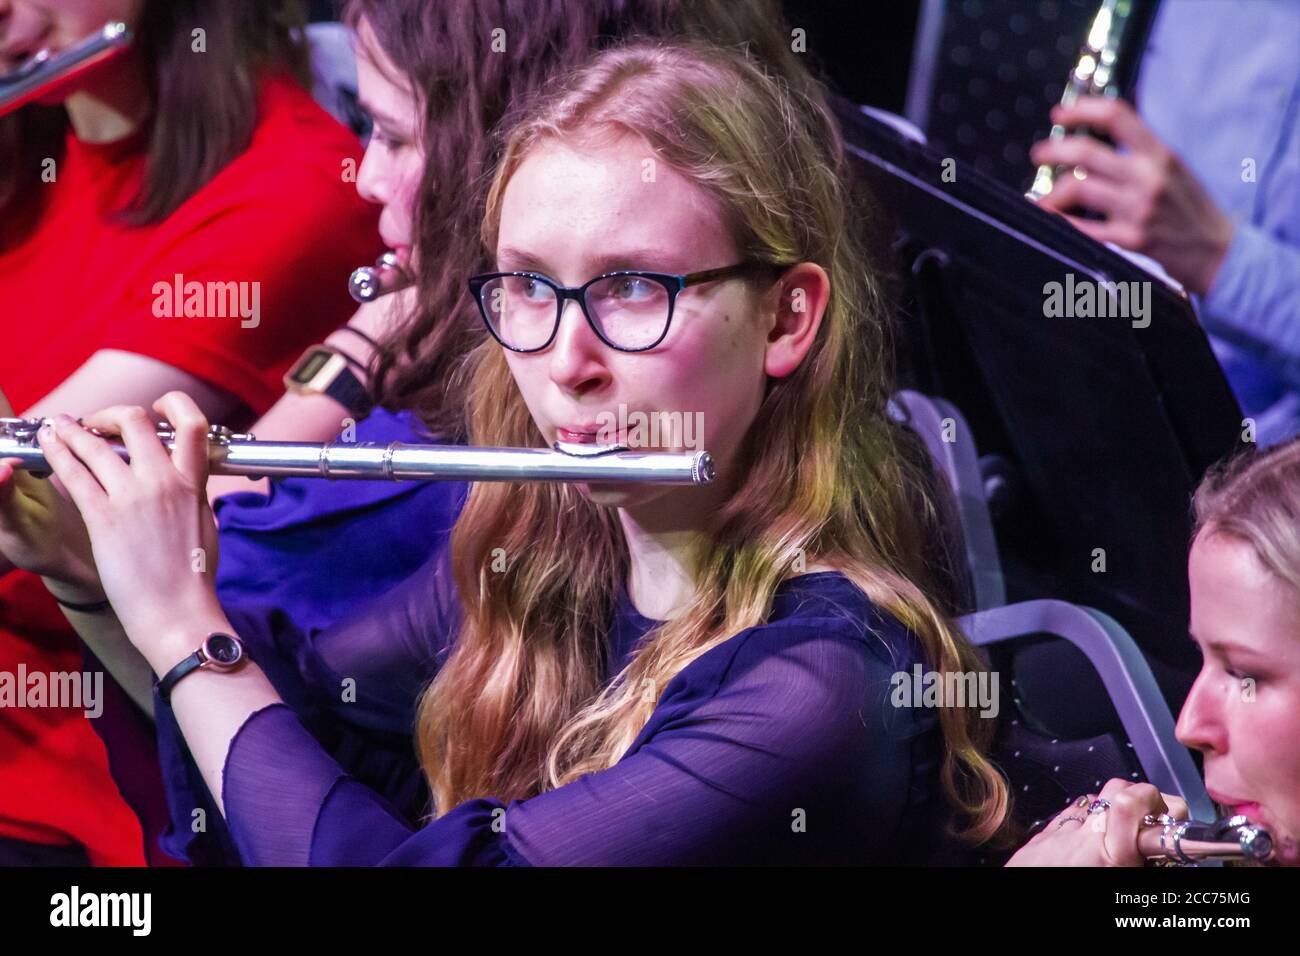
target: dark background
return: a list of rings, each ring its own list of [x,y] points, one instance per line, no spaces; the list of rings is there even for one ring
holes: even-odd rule
[[[921,0],[783,0],[783,8],[792,28],[801,27],[807,31],[808,50],[825,68],[826,75],[838,92],[855,101],[902,113],[914,32]],[[307,5],[312,21],[336,19],[339,5],[335,0],[311,0]]]

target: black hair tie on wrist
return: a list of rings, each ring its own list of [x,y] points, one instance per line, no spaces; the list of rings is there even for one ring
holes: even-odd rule
[[[96,613],[108,610],[111,606],[111,602],[107,599],[99,601],[86,603],[77,603],[65,601],[55,596],[54,599],[62,607],[75,611],[83,613]]]
[[[373,348],[379,350],[379,345],[377,341],[359,329],[348,324],[345,324],[335,331],[345,332],[349,332],[357,336],[367,343]]]
[[[327,346],[327,348],[339,355],[351,366],[360,372],[365,373],[366,368],[361,362],[351,355],[343,350],[335,346]]]

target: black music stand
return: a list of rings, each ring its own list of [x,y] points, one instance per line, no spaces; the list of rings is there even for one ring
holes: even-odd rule
[[[1127,627],[1147,657],[1173,712],[1177,712],[1199,667],[1199,655],[1187,634],[1188,594],[1186,575],[1191,494],[1208,466],[1239,447],[1243,419],[1186,295],[1027,200],[1017,191],[923,145],[841,99],[835,105],[855,164],[892,220],[905,285],[898,335],[903,384],[952,401],[972,426],[986,480],[1002,489],[990,498],[1010,600],[1051,597],[1099,608]],[[1147,326],[1138,329],[1126,318],[1046,317],[1046,284],[1080,281],[1151,282]],[[1014,667],[1022,694],[1037,675],[1059,682],[1062,650],[1021,652]],[[1055,716],[1078,737],[1105,730],[1076,709]],[[1040,715],[1052,711],[1051,695],[1042,690]],[[1098,549],[1104,551],[1105,571],[1095,571]]]

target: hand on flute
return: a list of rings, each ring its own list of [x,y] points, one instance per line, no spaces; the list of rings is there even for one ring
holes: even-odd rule
[[[159,439],[153,418],[141,407],[114,406],[86,418],[84,427],[66,416],[57,416],[55,424],[41,429],[38,438],[50,467],[66,488],[84,521],[103,588],[132,644],[152,663],[169,659],[180,647],[196,643],[204,636],[187,633],[187,623],[220,608],[216,597],[217,529],[204,492],[208,469],[208,422],[193,400],[181,392],[169,392],[152,405],[155,411],[170,422],[176,433],[171,455]],[[130,454],[129,465],[110,449],[109,444],[87,428],[120,435]]]
[[[1153,784],[1135,783],[1112,777],[1102,789],[1100,795],[1089,794],[1073,801],[1008,860],[1007,866],[1072,866],[1097,867],[1142,866],[1146,860],[1138,848],[1138,834],[1147,815],[1168,814],[1177,819],[1187,819],[1188,806],[1182,798],[1161,793]]]
[[[103,598],[87,532],[77,509],[56,479],[42,480],[12,466],[15,460],[0,458],[0,553],[13,566],[36,573],[61,584],[59,597],[76,602],[93,602]],[[0,392],[0,417],[11,417],[13,413],[8,400]]]

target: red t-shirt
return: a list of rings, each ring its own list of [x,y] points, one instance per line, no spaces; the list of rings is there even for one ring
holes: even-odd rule
[[[19,413],[50,392],[100,349],[120,349],[162,361],[233,393],[259,415],[283,394],[282,375],[303,350],[346,321],[356,308],[345,288],[350,270],[373,261],[380,249],[376,208],[360,199],[353,181],[361,150],[355,138],[287,77],[270,76],[261,84],[256,131],[250,146],[163,222],[135,229],[112,222],[111,214],[132,196],[144,170],[145,133],[111,144],[86,144],[70,135],[53,183],[42,187],[40,220],[15,249],[0,245],[0,388]],[[0,707],[0,836],[55,844],[82,843],[95,864],[143,864],[141,830],[110,776],[104,747],[80,709]],[[0,580],[0,673],[81,671],[81,645],[37,577],[15,571]]]

